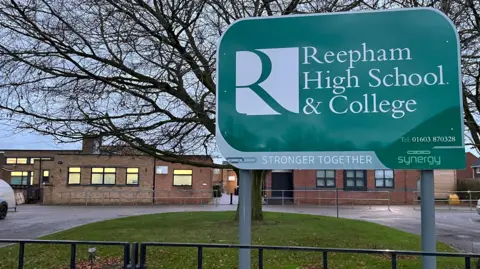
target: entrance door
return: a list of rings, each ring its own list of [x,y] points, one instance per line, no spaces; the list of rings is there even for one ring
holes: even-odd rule
[[[284,201],[292,201],[293,203],[293,172],[288,171],[290,172],[272,172],[272,196],[273,200],[276,200],[281,201],[281,200],[283,196]]]

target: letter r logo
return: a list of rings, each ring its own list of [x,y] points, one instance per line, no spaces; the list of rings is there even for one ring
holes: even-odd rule
[[[289,112],[299,113],[299,48],[279,48],[277,49],[260,49],[252,51],[236,51],[236,109],[238,113],[250,115],[278,115]]]

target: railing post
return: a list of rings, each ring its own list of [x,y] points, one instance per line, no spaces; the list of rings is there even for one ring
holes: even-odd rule
[[[24,254],[25,244],[24,242],[20,242],[19,245],[19,250],[18,265],[18,269],[23,269],[24,267]]]
[[[465,257],[465,269],[471,269],[471,261],[470,257]]]
[[[328,253],[324,251],[323,254],[323,269],[328,269],[328,256],[327,258]]]
[[[397,267],[397,256],[396,254],[392,254],[392,269],[396,269]]]
[[[197,263],[198,261],[197,267],[198,269],[202,269],[203,267],[203,249],[202,247],[198,247],[198,251],[197,256],[198,260]]]
[[[140,244],[140,248],[139,265],[139,269],[145,269],[146,265],[146,245],[142,244]]]
[[[233,205],[233,193],[230,193],[230,205]]]
[[[336,204],[336,215],[338,219],[339,217],[339,205],[338,188],[336,188],[335,202]]]
[[[129,258],[131,261],[131,268],[134,269],[138,263],[138,258],[139,252],[138,254],[139,248],[139,247],[138,243],[133,243],[132,246],[131,252],[130,254],[130,249],[128,249],[128,255],[131,255],[131,259]],[[130,248],[130,245],[127,247]]]
[[[470,212],[472,209],[472,201],[471,192],[472,191],[468,190],[469,198],[469,202]]]
[[[391,195],[391,193],[389,190],[388,192],[388,202],[387,206],[389,211],[390,211]]]
[[[72,243],[74,244],[71,244],[71,248],[70,253],[71,257],[70,258],[70,269],[75,269],[76,267],[76,244]]]
[[[416,202],[415,191],[413,191],[413,210],[416,210]]]
[[[261,248],[257,251],[259,251],[258,258],[258,269],[263,269],[263,249]]]

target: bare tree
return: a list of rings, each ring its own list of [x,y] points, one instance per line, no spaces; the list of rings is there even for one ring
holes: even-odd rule
[[[119,141],[162,160],[202,166],[206,164],[182,158],[186,154],[215,154],[215,55],[218,38],[230,23],[243,17],[283,15],[302,13],[343,11],[361,8],[362,2],[357,0],[331,1],[310,1],[292,0],[288,1],[176,0],[163,1],[131,0],[43,0],[13,1],[1,0],[0,5],[0,90],[0,108],[4,119],[15,121],[21,129],[26,129],[53,136],[60,141],[67,142],[80,139],[84,134],[94,134],[109,137],[115,142]],[[254,219],[262,219],[260,189],[255,197]],[[257,188],[261,188],[265,172],[259,170],[255,176]]]
[[[462,43],[465,121],[473,146],[480,149],[480,130],[478,122],[480,75],[478,66],[479,2],[472,0],[386,0],[255,0],[251,1],[229,0],[57,0],[0,0],[0,118],[17,123],[20,129],[25,129],[52,136],[63,142],[79,140],[85,133],[109,137],[112,143],[120,142],[162,160],[201,166],[224,167],[194,161],[181,157],[190,154],[216,154],[215,141],[215,99],[216,95],[215,58],[217,41],[227,26],[239,18],[269,16],[407,7],[432,6],[445,12],[457,25]],[[260,188],[266,171],[255,171],[253,219],[263,219]]]

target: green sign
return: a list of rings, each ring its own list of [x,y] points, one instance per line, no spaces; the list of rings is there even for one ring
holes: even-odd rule
[[[463,133],[459,39],[455,27],[449,19],[437,9],[417,8],[366,12],[357,12],[251,18],[237,21],[229,27],[220,40],[217,53],[217,144],[221,153],[229,162],[242,169],[460,169],[465,168],[465,153]]]

